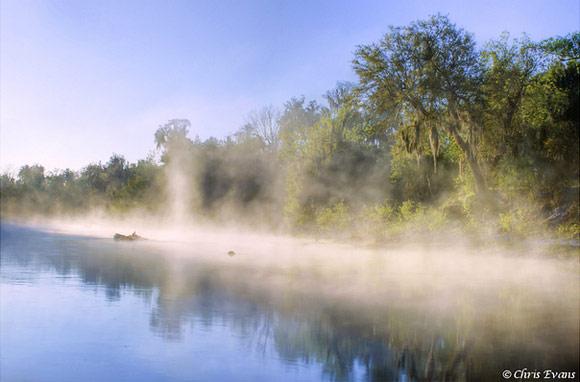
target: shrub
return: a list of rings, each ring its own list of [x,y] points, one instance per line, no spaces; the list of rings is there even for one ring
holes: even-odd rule
[[[315,220],[317,226],[321,231],[328,232],[335,230],[342,231],[349,227],[351,221],[349,208],[342,200],[333,205],[321,209],[317,211]]]

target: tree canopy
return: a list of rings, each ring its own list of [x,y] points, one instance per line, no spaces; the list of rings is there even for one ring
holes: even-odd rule
[[[358,79],[355,83],[339,82],[317,101],[295,96],[279,107],[267,106],[249,114],[239,129],[226,138],[190,139],[191,121],[174,118],[159,126],[153,137],[160,161],[154,155],[133,164],[115,153],[106,163],[92,163],[80,170],[47,171],[41,164],[23,166],[16,174],[6,173],[0,179],[2,213],[14,214],[67,212],[78,213],[97,207],[121,214],[140,208],[160,213],[178,196],[188,195],[188,202],[179,206],[183,213],[215,219],[236,217],[322,233],[332,228],[386,233],[414,220],[422,229],[431,229],[436,225],[457,220],[467,227],[483,226],[482,211],[489,211],[498,229],[511,232],[547,224],[574,235],[579,234],[578,214],[580,103],[580,32],[534,42],[525,35],[515,39],[507,34],[478,47],[472,35],[445,16],[437,15],[402,26],[391,27],[379,41],[358,46],[351,62]],[[171,181],[179,173],[181,182]]]

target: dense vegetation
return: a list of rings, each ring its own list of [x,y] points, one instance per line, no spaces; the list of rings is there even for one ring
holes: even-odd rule
[[[77,172],[68,170],[46,173],[42,165],[23,166],[18,173],[1,175],[1,204],[3,216],[38,214],[82,214],[97,207],[112,213],[148,212],[166,213],[176,199],[183,203],[177,207],[186,215],[211,219],[228,219],[320,233],[341,232],[387,237],[412,229],[426,231],[460,227],[464,230],[488,230],[496,233],[531,234],[550,229],[568,237],[578,237],[580,50],[580,32],[534,43],[525,36],[517,40],[504,35],[478,49],[471,34],[453,24],[447,17],[437,16],[402,27],[392,27],[380,42],[359,46],[352,63],[359,82],[341,83],[325,94],[323,103],[293,97],[279,110],[270,106],[252,114],[238,133],[224,139],[192,140],[187,136],[191,127],[188,120],[172,120],[160,127],[153,138],[161,155],[159,162],[152,157],[132,164],[116,154],[106,163],[91,164]]]

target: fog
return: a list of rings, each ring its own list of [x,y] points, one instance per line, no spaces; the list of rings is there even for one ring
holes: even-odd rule
[[[323,295],[359,303],[380,304],[396,299],[402,299],[438,315],[453,316],[468,303],[478,312],[493,316],[499,308],[512,320],[525,322],[527,314],[519,309],[531,308],[548,311],[558,310],[563,312],[559,322],[577,329],[580,296],[579,265],[576,256],[555,256],[553,248],[538,241],[507,246],[489,242],[484,245],[475,245],[446,237],[419,240],[382,246],[360,243],[342,243],[246,230],[242,228],[187,224],[169,226],[153,217],[147,219],[127,218],[121,220],[95,216],[89,219],[38,219],[26,223],[37,228],[58,233],[111,239],[113,231],[127,233],[135,231],[147,240],[136,242],[118,242],[119,249],[129,246],[168,253],[169,259],[192,258],[229,267],[240,268],[239,276],[265,290],[291,289],[295,292]],[[295,276],[302,282],[296,284],[289,282]],[[228,255],[229,250],[236,253],[232,256]]]
[[[3,331],[17,334],[7,340],[9,360],[0,359],[18,378],[30,379],[27,334],[48,326],[65,335],[52,337],[51,348],[82,333],[91,345],[109,323],[99,317],[110,316],[118,306],[126,310],[111,321],[116,331],[136,318],[167,335],[168,342],[180,339],[170,334],[195,316],[221,317],[223,326],[233,330],[240,321],[274,336],[276,355],[300,354],[304,365],[314,362],[335,371],[332,380],[348,380],[356,364],[365,366],[368,380],[490,380],[515,367],[544,367],[567,372],[577,367],[580,326],[580,190],[578,85],[580,81],[580,32],[534,41],[502,34],[484,44],[448,16],[437,13],[420,20],[386,27],[381,38],[352,45],[350,82],[339,82],[315,101],[302,96],[248,112],[241,126],[221,126],[212,133],[235,131],[226,137],[206,139],[209,125],[177,115],[172,120],[145,120],[142,132],[158,125],[150,141],[152,150],[142,159],[131,163],[120,152],[76,170],[49,170],[35,162],[0,176],[0,205],[2,236],[2,285],[7,285],[15,314],[0,315]],[[67,322],[87,323],[94,318],[73,302],[87,297],[86,290],[93,291],[88,311],[94,312],[99,330],[68,331]],[[115,337],[95,352],[95,364],[102,368],[112,348],[126,349]],[[128,140],[110,133],[111,147],[142,142],[142,135]],[[234,72],[222,78],[243,87],[230,62],[213,60]],[[193,346],[209,332],[198,331],[185,345]],[[214,115],[215,121],[242,120],[241,116]],[[270,82],[285,94],[283,75]],[[92,123],[77,128],[107,135]],[[170,44],[185,55],[196,50],[180,49],[179,38]],[[142,305],[127,302],[130,293],[146,302]],[[218,91],[209,91],[203,103],[210,105]],[[237,340],[235,329],[225,336],[224,343]],[[145,344],[149,334],[140,332],[135,342]],[[55,353],[58,363],[75,355]],[[210,358],[216,349],[196,347]],[[100,299],[100,287],[107,289],[105,305]],[[246,353],[235,350],[233,356],[245,361]],[[179,92],[196,92],[184,82]],[[59,321],[51,319],[54,313],[66,312]],[[82,343],[77,354],[92,350]],[[62,299],[63,291],[70,291],[71,301]],[[191,75],[185,69],[168,75]],[[262,357],[258,368],[270,362]],[[218,105],[207,110],[226,110]]]
[[[372,306],[398,301],[437,316],[452,318],[463,314],[467,304],[472,315],[497,316],[524,324],[529,316],[525,309],[556,310],[562,313],[560,324],[578,334],[578,305],[580,301],[580,270],[575,247],[555,246],[543,235],[504,240],[496,231],[488,229],[497,222],[480,220],[481,226],[470,236],[457,227],[460,223],[449,216],[447,224],[435,230],[424,229],[431,222],[412,220],[399,235],[387,242],[375,240],[368,223],[355,221],[349,226],[320,230],[293,231],[282,225],[273,224],[267,215],[283,207],[273,195],[285,195],[280,178],[292,169],[287,168],[282,173],[270,170],[260,173],[262,183],[270,188],[258,187],[257,196],[246,200],[236,186],[237,179],[253,179],[252,168],[243,168],[256,163],[248,159],[248,150],[230,150],[225,158],[232,167],[225,176],[209,162],[219,154],[192,153],[191,142],[173,120],[164,135],[165,156],[159,196],[162,208],[154,212],[140,207],[119,215],[98,206],[81,214],[33,214],[11,220],[56,233],[111,239],[114,233],[129,234],[135,231],[146,240],[135,242],[118,242],[119,247],[135,245],[168,253],[171,258],[193,258],[240,269],[240,277],[250,277],[257,287],[266,290],[291,290],[296,293],[313,294]],[[352,184],[352,179],[346,179],[350,185],[349,202],[354,205],[380,199],[385,191],[380,191],[382,172],[371,169],[361,185]],[[345,179],[340,177],[305,185],[306,199],[341,192]],[[213,181],[212,186],[207,186],[208,167]],[[220,176],[227,180],[223,189],[218,185]],[[360,185],[366,192],[352,192]],[[440,168],[439,176],[445,177],[445,168]],[[291,282],[295,276],[300,282]]]

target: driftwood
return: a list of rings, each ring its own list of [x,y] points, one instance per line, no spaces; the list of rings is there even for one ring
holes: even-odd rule
[[[143,240],[144,238],[136,234],[136,232],[134,232],[130,235],[125,235],[117,233],[113,236],[114,240],[121,241],[128,241]]]

